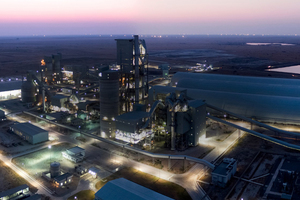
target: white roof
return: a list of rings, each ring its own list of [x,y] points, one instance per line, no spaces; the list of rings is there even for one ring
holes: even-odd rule
[[[80,153],[83,151],[84,151],[86,150],[77,146],[76,146],[74,147],[73,147],[67,150],[68,151],[69,151],[75,154]]]
[[[107,182],[97,193],[96,191],[95,197],[104,200],[112,200],[110,199],[119,200],[172,200],[172,199],[168,197],[158,193],[154,191],[137,184],[128,180],[124,178],[120,178]]]

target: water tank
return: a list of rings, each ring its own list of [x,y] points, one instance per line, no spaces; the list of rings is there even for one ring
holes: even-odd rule
[[[114,137],[115,129],[115,117],[118,116],[119,112],[119,76],[118,72],[114,71],[105,71],[100,74],[100,118],[101,136],[104,137]]]
[[[52,162],[50,165],[50,170],[51,178],[54,178],[60,175],[60,163],[58,162]]]

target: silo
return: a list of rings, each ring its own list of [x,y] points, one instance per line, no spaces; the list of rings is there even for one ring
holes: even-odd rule
[[[27,75],[27,81],[25,81],[22,83],[21,90],[21,95],[22,101],[28,103],[32,103],[36,101],[36,94],[35,96],[36,91],[36,87],[33,82],[32,76],[29,72]]]
[[[51,178],[54,178],[60,175],[61,170],[60,169],[60,163],[58,162],[52,162],[50,165],[50,170]]]
[[[101,136],[104,137],[115,137],[115,117],[118,116],[119,112],[119,73],[115,71],[104,71],[106,72],[99,73],[100,79],[100,126]]]

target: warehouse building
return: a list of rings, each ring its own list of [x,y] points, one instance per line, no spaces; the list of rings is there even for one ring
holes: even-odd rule
[[[0,193],[0,200],[2,200],[17,199],[23,197],[28,194],[29,196],[29,186],[25,184],[23,185],[21,185],[11,189],[4,191]]]
[[[177,90],[186,90],[188,99],[204,100],[208,104],[237,114],[264,122],[290,124],[300,124],[300,79],[272,78],[224,75],[197,73],[189,73],[177,72],[172,78],[171,85],[177,87],[170,87],[156,86],[152,87],[150,92],[149,97],[153,97],[162,92],[173,92]],[[224,115],[226,113],[218,113],[208,109],[208,112],[212,114],[220,114]]]
[[[21,89],[22,83],[21,79],[19,80],[12,81],[11,79],[6,80],[2,79],[0,81],[0,100],[6,100],[20,98],[21,96]]]
[[[149,189],[130,181],[124,178],[120,178],[108,182],[98,191],[95,194],[95,200],[109,200],[113,199],[132,200],[170,200],[172,199],[168,197]]]
[[[45,130],[33,125],[34,124],[28,123],[18,123],[11,126],[10,125],[10,130],[22,138],[22,139],[27,141],[32,144],[35,144],[43,142],[48,141],[48,131]]]

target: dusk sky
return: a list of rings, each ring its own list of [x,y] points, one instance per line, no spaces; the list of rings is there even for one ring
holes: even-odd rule
[[[146,0],[55,0],[1,0],[0,7],[0,36],[33,35],[33,34],[44,35],[70,35],[93,34],[294,34],[300,35],[300,0]]]

